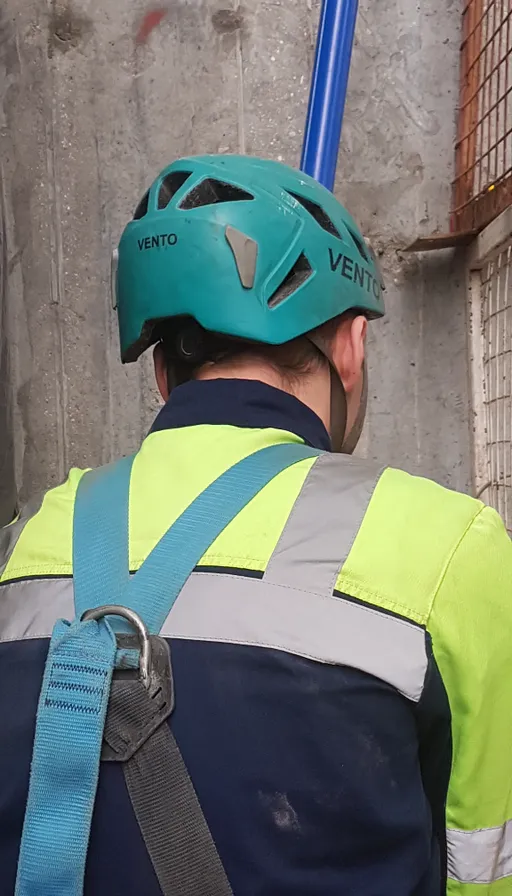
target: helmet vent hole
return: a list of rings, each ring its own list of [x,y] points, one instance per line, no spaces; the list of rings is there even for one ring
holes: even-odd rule
[[[160,187],[158,198],[158,209],[160,210],[166,208],[170,201],[191,175],[191,171],[173,171],[164,178]]]
[[[341,239],[340,233],[323,208],[313,201],[288,190],[287,192],[308,211],[315,220],[325,231],[339,239]]]
[[[139,203],[136,208],[133,216],[133,220],[137,220],[142,218],[146,215],[148,210],[149,196],[149,189]]]
[[[347,229],[351,237],[363,260],[367,262],[369,261],[368,253],[366,247],[361,240],[357,235],[351,228],[347,227]]]
[[[290,296],[312,276],[313,270],[305,254],[301,254],[285,278],[269,299],[267,304],[269,308],[274,308]]]
[[[185,210],[189,210],[210,205],[228,202],[253,200],[254,196],[246,191],[232,184],[211,178],[207,178],[194,187],[184,198],[180,203],[179,208]]]

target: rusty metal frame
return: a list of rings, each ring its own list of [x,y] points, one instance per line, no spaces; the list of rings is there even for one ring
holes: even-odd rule
[[[455,233],[478,232],[512,202],[512,0],[466,0],[463,11],[463,33],[461,49],[461,71],[460,104],[456,148],[456,173],[453,188],[451,231]]]
[[[455,151],[455,177],[452,187],[452,209],[449,232],[417,238],[405,251],[428,251],[469,245],[482,230],[512,204],[512,0],[464,0],[462,19],[462,34],[460,78],[460,100]]]

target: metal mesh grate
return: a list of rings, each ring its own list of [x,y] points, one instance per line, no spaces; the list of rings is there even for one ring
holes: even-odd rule
[[[465,0],[463,12],[463,38],[461,52],[461,93],[456,150],[456,176],[453,188],[452,231],[479,231],[512,202],[512,0]]]
[[[483,361],[486,461],[488,479],[485,490],[487,500],[502,516],[512,535],[512,240],[508,246],[486,264],[482,272],[482,315]]]

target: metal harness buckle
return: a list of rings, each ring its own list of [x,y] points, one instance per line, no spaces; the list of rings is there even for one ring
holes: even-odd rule
[[[151,635],[142,619],[133,610],[117,605],[105,605],[85,612],[82,616],[82,621],[96,620],[109,616],[117,616],[125,619],[136,629],[136,634],[117,634],[116,639],[119,650],[140,650],[139,670],[123,665],[116,669],[113,676],[102,747],[101,757],[103,761],[127,762],[171,714],[174,708],[174,688],[169,645],[163,638]]]

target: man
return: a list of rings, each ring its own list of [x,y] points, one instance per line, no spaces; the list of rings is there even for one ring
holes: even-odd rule
[[[170,723],[226,877],[217,890],[241,896],[415,896],[512,894],[512,600],[512,546],[497,514],[477,501],[398,471],[350,458],[364,419],[366,321],[384,313],[376,260],[350,217],[327,190],[287,166],[237,156],[183,159],[161,173],[139,205],[118,247],[117,296],[123,361],[133,361],[153,342],[156,379],[165,404],[132,466],[129,503],[129,569],[136,572],[165,533],[201,493],[234,464],[268,446],[284,445],[313,454],[281,471],[219,532],[196,566],[160,631],[170,644],[176,699]],[[0,669],[2,712],[0,783],[0,863],[4,893],[14,892],[29,782],[36,713],[50,634],[58,618],[73,619],[73,556],[81,564],[74,502],[83,473],[73,470],[68,480],[4,531],[0,541]],[[140,831],[119,762],[101,764],[85,872],[85,894],[161,894],[166,872],[138,813]],[[106,490],[97,523],[115,510]],[[170,561],[178,563],[189,544],[182,537]],[[21,865],[30,846],[25,819]],[[36,789],[37,763],[34,758],[29,803]],[[166,870],[180,859],[171,849]],[[202,527],[197,521],[188,534],[193,540]]]

